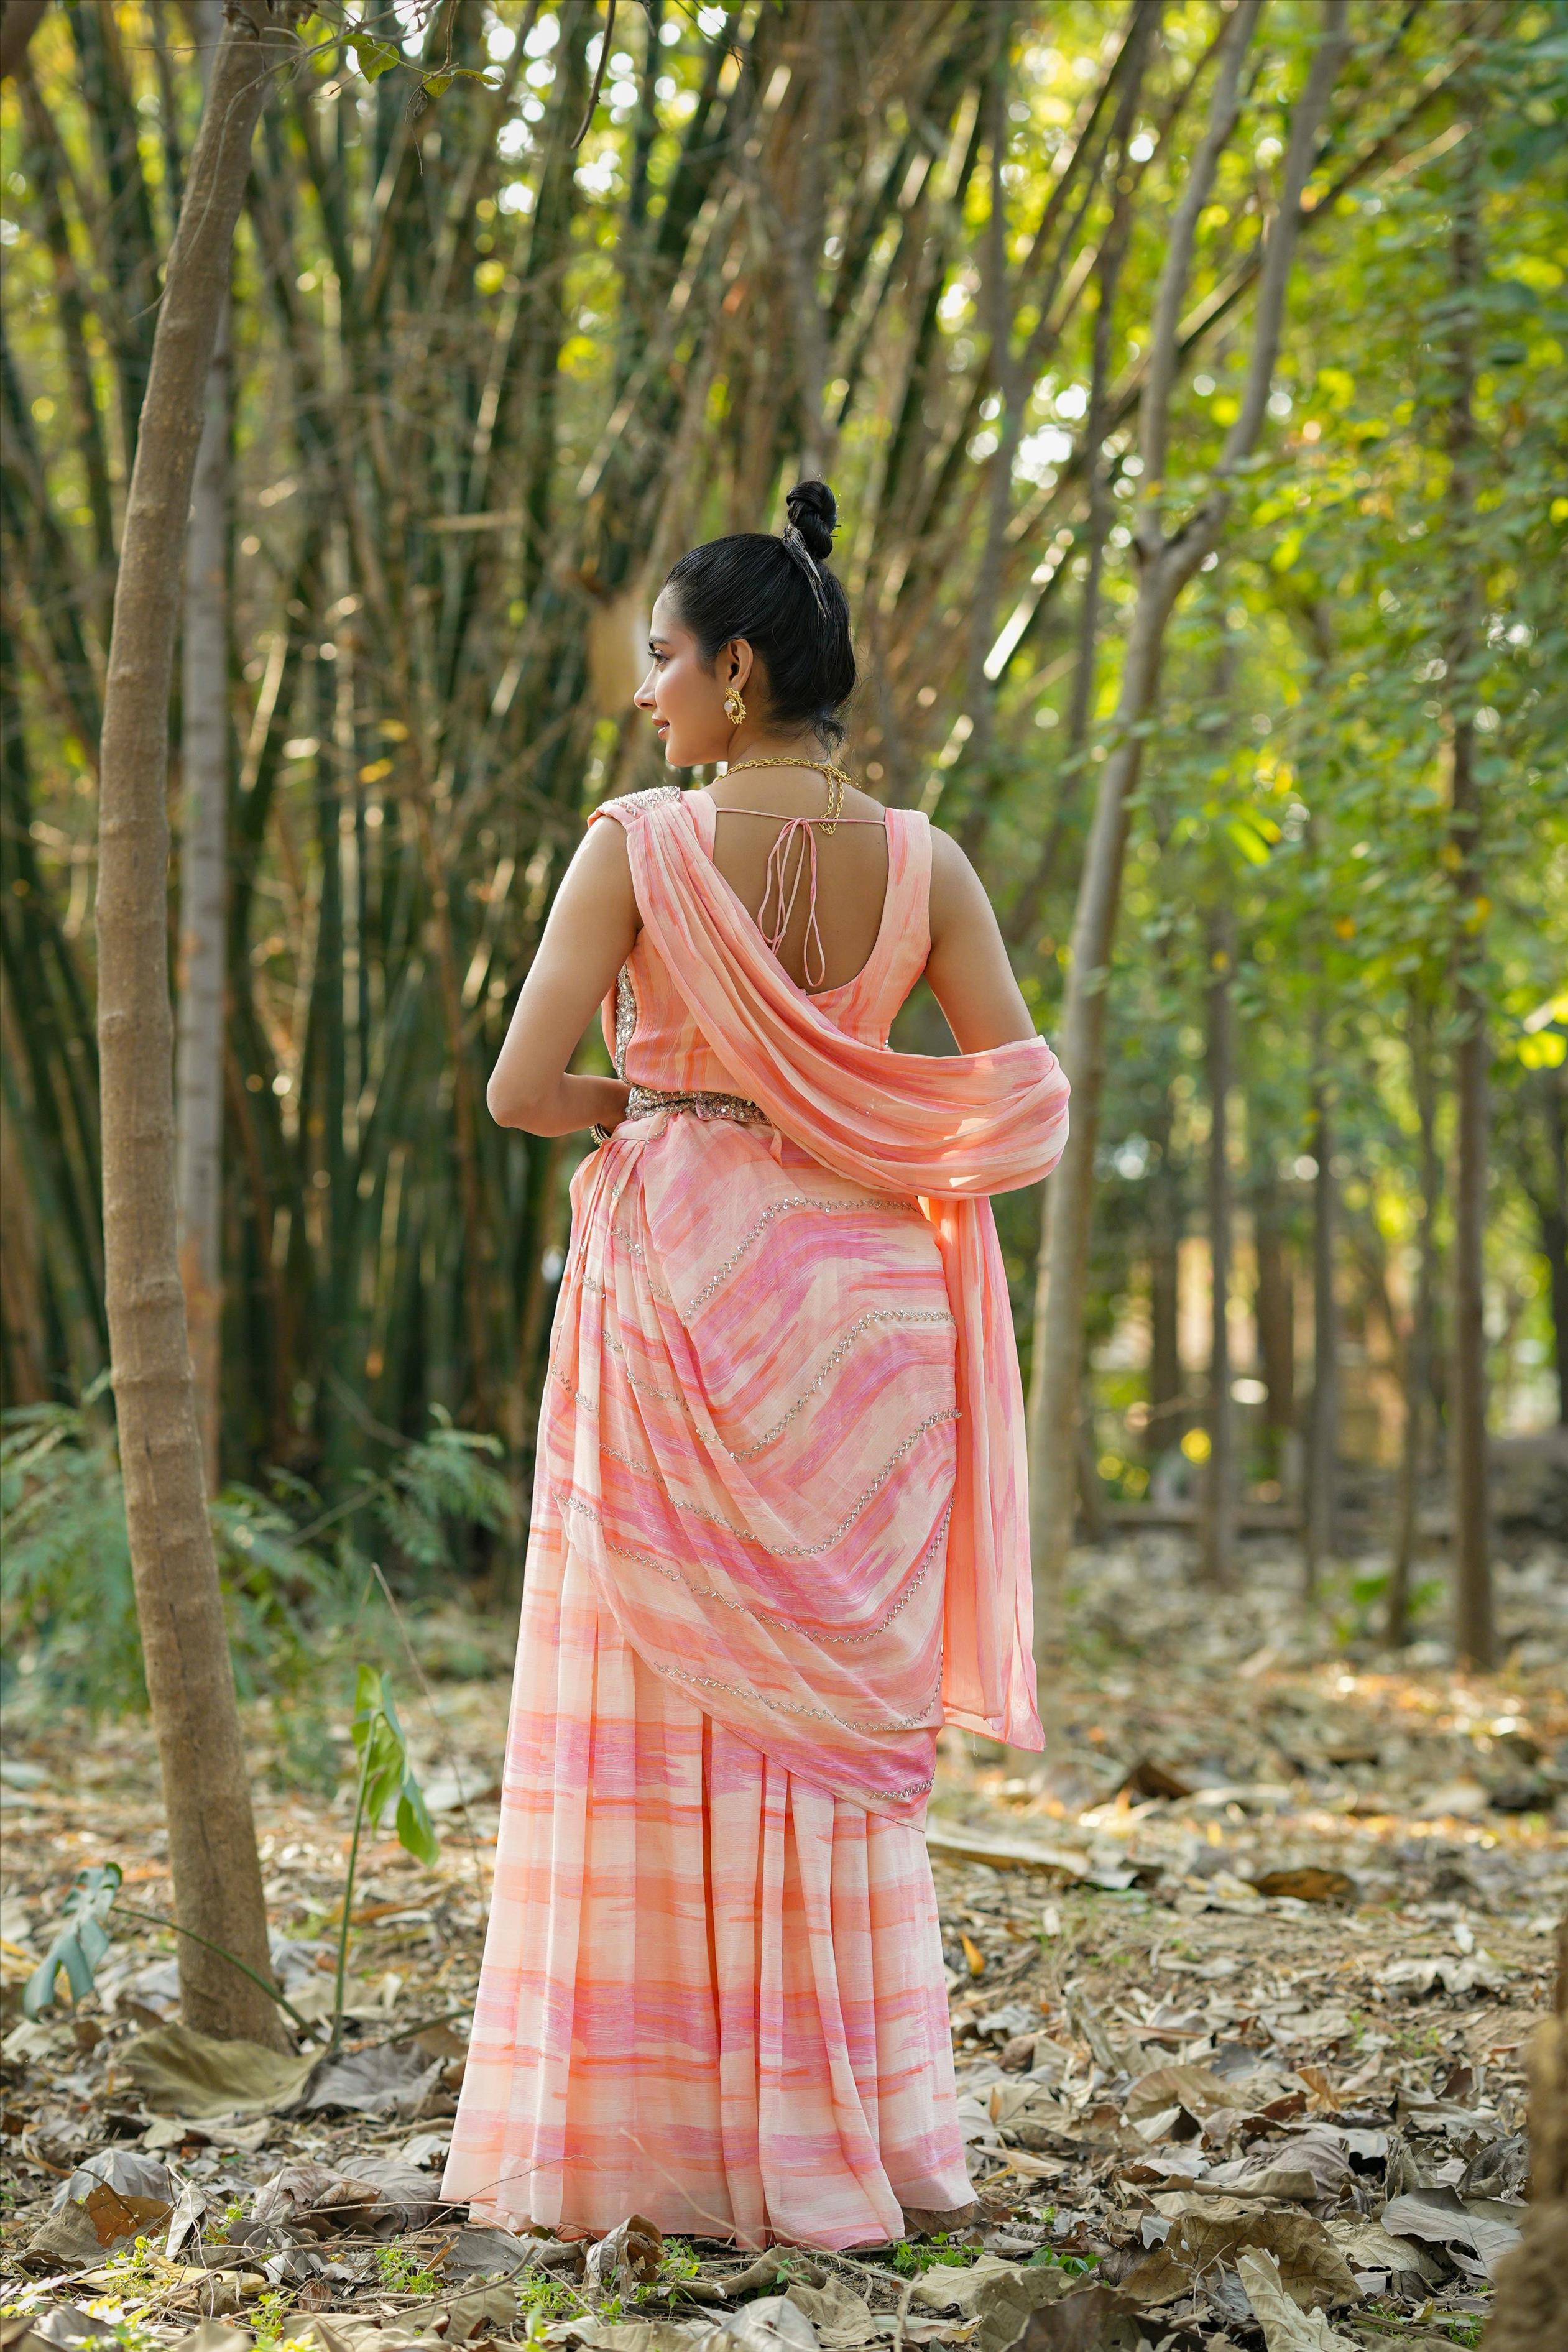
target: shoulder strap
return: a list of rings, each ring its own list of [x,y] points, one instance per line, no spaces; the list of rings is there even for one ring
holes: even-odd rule
[[[931,865],[930,818],[916,809],[889,808],[886,818],[889,850],[888,892],[881,935],[888,951],[878,978],[879,985],[902,1001],[923,971],[930,955],[930,886]]]
[[[679,786],[669,784],[656,786],[605,800],[590,812],[587,822],[590,825],[600,817],[612,817],[628,830],[650,814],[655,804],[679,802],[684,796]]]

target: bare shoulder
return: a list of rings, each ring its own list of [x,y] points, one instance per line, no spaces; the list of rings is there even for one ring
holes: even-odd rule
[[[934,943],[954,929],[964,929],[979,922],[988,929],[995,927],[988,896],[966,853],[952,836],[934,825],[931,828],[931,856],[930,898],[931,936]]]
[[[626,831],[623,824],[593,821],[603,813],[595,810],[573,856],[554,904],[563,922],[616,923],[628,918],[636,922],[635,895]]]
[[[630,861],[626,827],[620,823],[595,822],[605,812],[596,809],[591,817],[572,862],[574,873],[584,878],[607,881],[619,875],[630,879]]]

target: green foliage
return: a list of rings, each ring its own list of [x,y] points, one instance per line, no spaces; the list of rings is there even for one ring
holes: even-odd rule
[[[373,1519],[383,1528],[398,1555],[413,1568],[426,1570],[454,1570],[453,1528],[478,1526],[494,1531],[507,1528],[515,1515],[515,1495],[504,1474],[490,1465],[503,1457],[503,1447],[495,1436],[458,1429],[443,1408],[437,1407],[430,1433],[396,1454],[384,1475],[367,1479],[367,1499]]]
[[[114,2287],[121,2291],[145,2287],[153,2284],[156,2276],[153,2251],[148,2237],[140,2235],[110,2255],[107,2266],[112,2275]]]
[[[361,1783],[364,1818],[378,1822],[388,1806],[395,1804],[395,1833],[402,1846],[428,1866],[437,1858],[438,1842],[420,1788],[409,1764],[404,1734],[385,1675],[362,1664],[356,1676],[355,1710],[351,1726],[353,1743],[361,1759]]]
[[[385,2245],[377,2249],[375,2259],[377,2274],[381,2284],[390,2292],[416,2295],[430,2295],[439,2292],[441,2282],[439,2274],[423,2267],[415,2254],[401,2246]]]
[[[281,2339],[284,2327],[289,2314],[289,2298],[285,2288],[275,2288],[265,2291],[247,2309],[247,2322],[253,2335],[256,2352],[274,2352]]]
[[[353,1892],[362,1832],[366,1824],[377,1822],[387,1807],[395,1803],[395,1832],[404,1848],[428,1865],[435,1861],[439,1848],[422,1791],[410,1768],[403,1732],[385,1675],[363,1663],[356,1672],[355,1709],[350,1728],[359,1760],[354,1812],[345,1876],[338,1944],[331,2046],[337,2048],[342,2032]]]
[[[947,2231],[938,2231],[929,2239],[900,2241],[891,2256],[892,2268],[905,2276],[919,2275],[934,2267],[967,2267],[973,2265],[982,2250],[979,2246],[958,2242]]]
[[[1067,2275],[1079,2276],[1089,2274],[1099,2267],[1100,2258],[1092,2254],[1081,2256],[1058,2252],[1049,2247],[1040,2247],[1030,2258],[1027,2267],[1057,2270]]]
[[[580,2298],[565,2280],[548,2272],[519,2275],[515,2282],[521,2311],[526,2321],[528,2341],[538,2341],[537,2331],[552,2319],[569,2316],[580,2307]]]
[[[1344,1567],[1324,1576],[1320,1597],[1332,1625],[1336,1641],[1342,1646],[1378,1639],[1384,1621],[1389,1576],[1384,1569],[1364,1570]],[[1446,1587],[1439,1579],[1425,1578],[1413,1580],[1405,1605],[1410,1624],[1417,1628],[1422,1619],[1438,1610],[1446,1598]]]
[[[205,2231],[205,2237],[216,2242],[226,2242],[232,2231],[243,2219],[247,2209],[244,2198],[229,2200],[220,2218],[207,2223]]]
[[[361,1471],[344,1502],[329,1512],[304,1482],[279,1477],[273,1496],[231,1486],[210,1507],[240,1696],[315,1691],[323,1660],[342,1652],[365,1586],[373,1539],[405,1584],[453,1576],[466,1530],[508,1528],[516,1511],[496,1438],[458,1429],[439,1412],[428,1435],[400,1449],[384,1473]],[[20,1685],[33,1703],[80,1705],[96,1714],[146,1703],[118,1459],[110,1427],[87,1403],[23,1407],[0,1419],[0,1619],[5,1689]],[[303,1778],[319,1783],[336,1765],[309,1705],[281,1712],[285,1744]]]

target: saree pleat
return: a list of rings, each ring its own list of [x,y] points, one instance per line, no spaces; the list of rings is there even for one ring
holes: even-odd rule
[[[447,2193],[469,2199],[476,2218],[591,2231],[635,2209],[665,2229],[758,2247],[775,2240],[837,2247],[885,2242],[901,2231],[903,2205],[954,2210],[970,2194],[956,2117],[939,1926],[921,1835],[809,1786],[704,1714],[645,1666],[597,1600],[589,1578],[548,1518],[535,1528],[506,1771],[490,1926]]]

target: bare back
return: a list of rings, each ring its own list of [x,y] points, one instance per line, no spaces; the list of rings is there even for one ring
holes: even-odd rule
[[[842,816],[831,829],[824,819],[821,781],[813,774],[799,782],[785,771],[776,778],[747,774],[724,779],[700,795],[714,810],[711,856],[717,869],[769,938],[783,966],[798,986],[814,993],[830,993],[852,981],[868,964],[880,934],[889,873],[885,813],[871,797],[852,788],[845,793]],[[810,837],[780,842],[785,827],[799,819],[810,823]],[[780,886],[788,918],[777,931],[780,895]]]

